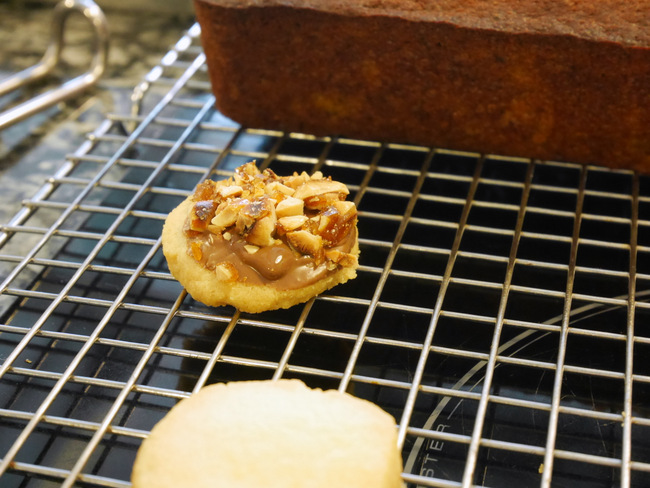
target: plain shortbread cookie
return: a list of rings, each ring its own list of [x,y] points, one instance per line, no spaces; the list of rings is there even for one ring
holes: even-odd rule
[[[394,418],[374,404],[337,391],[310,389],[298,380],[236,382],[210,385],[176,405],[154,428],[139,450],[132,473],[133,488],[336,488],[402,488],[402,462],[397,446],[397,433]]]

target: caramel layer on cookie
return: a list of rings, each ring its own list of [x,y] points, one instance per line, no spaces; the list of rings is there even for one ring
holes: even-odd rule
[[[354,204],[344,200],[349,193],[346,185],[324,177],[319,171],[311,176],[305,173],[280,178],[268,169],[260,172],[254,163],[247,163],[236,170],[234,177],[216,182],[209,180],[199,185],[192,199],[193,204],[186,221],[185,231],[188,241],[188,254],[206,268],[215,272],[220,280],[272,286],[284,290],[297,289],[316,282],[344,267],[356,267],[357,212]]]

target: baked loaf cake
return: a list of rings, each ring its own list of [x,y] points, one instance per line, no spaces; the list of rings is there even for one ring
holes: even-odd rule
[[[202,41],[219,110],[244,126],[438,146],[446,148],[554,160],[562,160],[647,170],[650,160],[650,0],[195,0],[196,13],[202,29]]]
[[[280,177],[268,168],[261,172],[252,161],[236,169],[234,177],[216,182],[209,179],[197,186],[196,191],[171,212],[165,222],[162,234],[163,251],[171,273],[185,288],[193,298],[210,306],[231,305],[245,312],[255,313],[280,308],[287,308],[307,300],[336,285],[355,278],[359,255],[356,205],[345,199],[350,192],[345,185],[317,172],[310,176],[306,173]]]
[[[139,449],[132,473],[132,488],[335,488],[401,488],[402,461],[397,446],[397,434],[394,418],[374,404],[337,391],[311,390],[298,380],[240,382],[210,385],[177,404],[155,427]]]

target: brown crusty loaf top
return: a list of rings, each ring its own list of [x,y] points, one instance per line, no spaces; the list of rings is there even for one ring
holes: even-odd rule
[[[650,170],[650,16],[650,1],[588,0],[419,0],[194,0],[211,78],[220,111],[246,126],[430,145],[463,150]]]
[[[233,8],[266,7],[280,6],[311,9],[326,12],[357,16],[362,15],[387,15],[415,21],[432,22],[445,22],[464,27],[496,30],[514,33],[518,32],[564,34],[600,41],[607,40],[631,45],[650,46],[650,1],[610,0],[396,0],[369,0],[365,1],[333,0],[204,0],[214,4]]]

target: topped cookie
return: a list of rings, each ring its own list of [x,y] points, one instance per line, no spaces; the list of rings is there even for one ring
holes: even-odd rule
[[[305,172],[280,177],[269,169],[260,171],[253,161],[237,168],[233,177],[218,181],[207,180],[199,184],[195,192],[170,213],[163,228],[162,238],[163,250],[172,274],[186,289],[194,299],[211,306],[232,305],[243,311],[252,313],[293,306],[355,277],[358,264],[357,208],[353,202],[346,200],[349,191],[345,184],[335,181],[319,172],[309,175]]]

